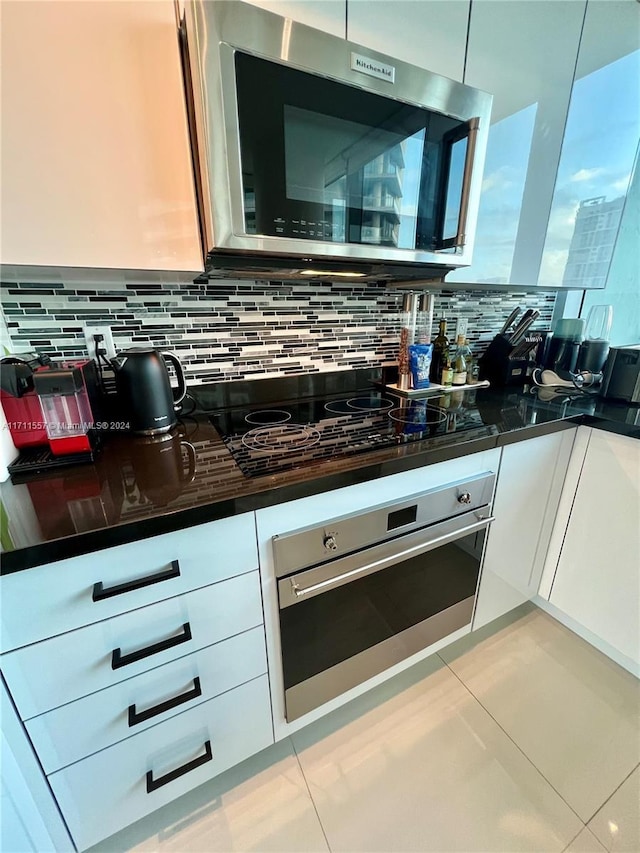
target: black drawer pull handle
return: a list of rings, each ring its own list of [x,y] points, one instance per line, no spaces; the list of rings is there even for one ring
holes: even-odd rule
[[[128,706],[128,726],[132,727],[167,711],[202,695],[202,690],[199,677],[193,678],[193,688],[181,694],[138,713],[135,704]]]
[[[180,576],[179,560],[172,560],[170,568],[155,574],[109,587],[105,589],[102,581],[95,583],[93,589],[92,598],[94,602],[132,591],[157,583],[176,578]]]
[[[133,663],[145,658],[191,640],[192,636],[191,630],[189,622],[185,622],[182,627],[182,633],[139,650],[123,655],[120,648],[114,649],[112,653],[112,669],[116,669]]]
[[[213,759],[211,741],[207,740],[204,745],[205,750],[204,754],[198,757],[178,768],[154,780],[152,771],[147,771],[146,778],[146,783],[147,793],[150,793],[167,784]]]

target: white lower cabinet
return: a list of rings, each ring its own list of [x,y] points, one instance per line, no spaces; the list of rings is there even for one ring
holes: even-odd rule
[[[495,519],[490,528],[486,546],[473,623],[474,630],[479,628],[534,597],[537,593],[576,431],[576,428],[538,437],[505,446],[502,451],[493,507]]]
[[[1,651],[6,652],[93,623],[242,574],[257,570],[258,563],[253,512],[240,515],[106,549],[2,576],[0,582],[3,607],[0,627]],[[25,619],[25,608],[30,615]]]
[[[77,846],[83,850],[176,798],[273,743],[268,678],[264,675],[257,678],[51,775],[49,781]]]
[[[245,514],[1,577],[3,652],[0,656],[1,671],[20,719],[24,741],[29,737],[39,761],[37,769],[42,789],[49,783],[74,843],[82,851],[268,746],[274,741],[254,513]],[[15,614],[5,626],[5,612]]]
[[[261,625],[243,633],[70,703],[27,721],[25,725],[45,771],[49,774],[107,747],[132,736],[256,677],[265,674],[267,670],[263,627]]]
[[[541,587],[541,594],[555,608],[587,631],[583,635],[617,658],[620,663],[637,672],[640,668],[640,440],[592,429],[581,445],[575,467],[581,466],[578,483],[567,483],[568,494],[562,496],[570,510],[569,518],[559,518],[558,540],[566,525],[557,562],[545,567],[545,582]]]
[[[0,850],[11,853],[41,853],[48,850],[57,853],[73,853],[73,844],[29,739],[11,701],[8,691],[0,678]]]
[[[259,572],[251,572],[225,581],[87,626],[17,650],[2,656],[2,670],[22,719],[27,719],[119,682],[263,623]]]

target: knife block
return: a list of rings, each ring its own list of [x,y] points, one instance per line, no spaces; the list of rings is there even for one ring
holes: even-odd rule
[[[532,364],[528,358],[513,358],[512,354],[515,349],[506,336],[499,334],[492,340],[484,354],[478,359],[479,373],[479,379],[487,379],[492,386],[510,386],[524,384],[529,375]]]

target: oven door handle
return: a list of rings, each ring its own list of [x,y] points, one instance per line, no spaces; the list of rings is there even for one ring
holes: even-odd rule
[[[291,589],[296,598],[301,598],[306,595],[329,589],[336,585],[340,585],[344,581],[365,574],[380,570],[388,566],[401,561],[406,558],[423,553],[477,531],[486,527],[496,519],[493,515],[472,524],[401,551],[336,576],[305,587],[300,587],[296,582],[295,578],[291,578]]]

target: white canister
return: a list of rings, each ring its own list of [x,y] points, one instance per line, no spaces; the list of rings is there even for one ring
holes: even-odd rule
[[[18,456],[18,451],[13,442],[4,411],[0,404],[0,483],[8,480],[9,474],[7,466]]]

